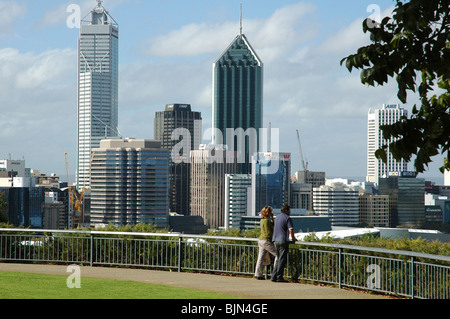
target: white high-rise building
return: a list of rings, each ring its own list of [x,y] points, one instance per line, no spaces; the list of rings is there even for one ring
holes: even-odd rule
[[[390,143],[395,139],[385,140],[380,126],[385,125],[390,125],[400,121],[402,116],[407,116],[407,110],[397,104],[385,105],[380,109],[370,109],[368,113],[368,129],[367,152],[367,172],[366,181],[378,184],[378,179],[389,176],[389,172],[404,172],[408,170],[408,164],[405,160],[396,161],[387,148],[387,164],[375,157],[375,151]]]
[[[334,183],[330,185],[323,185],[317,188],[313,188],[313,208],[315,213],[321,216],[328,216],[332,226],[351,226],[359,223],[359,191],[357,187],[348,186],[342,183]]]
[[[450,171],[445,170],[444,175],[444,186],[450,186]]]
[[[92,168],[91,217],[90,221],[92,226],[101,226],[110,224],[117,225],[132,225],[140,223],[146,223],[155,225],[159,228],[166,228],[169,224],[168,188],[169,184],[169,166],[170,150],[162,149],[160,141],[140,139],[126,138],[124,139],[112,139],[102,140],[99,148],[95,149],[95,154]]]
[[[77,172],[77,184],[78,188],[90,186],[89,175],[92,149],[98,148],[102,139],[121,137],[118,131],[118,42],[119,30],[118,25],[102,5],[102,1],[98,0],[98,6],[94,8],[86,18],[82,20],[79,42],[78,71],[78,149]]]
[[[249,207],[251,203],[251,185],[252,181],[251,174],[225,174],[225,228],[229,228],[240,229],[240,224],[242,216],[248,215]]]

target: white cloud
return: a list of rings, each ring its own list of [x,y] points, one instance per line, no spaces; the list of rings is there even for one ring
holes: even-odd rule
[[[239,21],[211,25],[204,23],[194,23],[186,25],[177,30],[174,30],[166,34],[147,39],[142,43],[144,55],[163,57],[176,57],[197,56],[205,54],[220,54],[221,50],[225,50],[227,46],[239,32]],[[243,20],[244,32],[249,38],[249,40],[261,55],[264,62],[270,61],[283,54],[284,49],[294,46],[312,35],[313,31],[306,31],[302,27],[303,23],[303,17],[315,9],[312,5],[301,3],[296,3],[282,8],[275,11],[273,15],[267,19]],[[302,33],[297,31],[302,28]]]
[[[62,4],[57,7],[57,8],[49,10],[45,13],[43,17],[37,24],[37,26],[42,27],[59,24],[61,24],[65,23],[67,19],[70,14],[67,11],[68,6],[73,3],[73,1],[69,1],[67,2]]]
[[[20,98],[26,98],[19,92],[24,92],[32,94],[44,90],[49,90],[62,85],[62,83],[72,82],[73,78],[67,76],[76,71],[76,54],[74,50],[68,49],[46,51],[40,54],[36,55],[32,53],[20,53],[17,49],[7,48],[0,50],[0,82],[3,88],[8,88],[8,90],[2,90],[3,94],[10,96],[16,94]],[[3,99],[2,103],[8,103],[8,99],[4,95],[0,95],[0,99]]]
[[[208,25],[204,23],[200,24],[194,23],[182,27],[181,29],[172,31],[165,35],[158,36],[145,41],[144,46],[148,43],[150,47],[142,49],[145,55],[164,57],[183,56],[195,56],[217,52],[218,42],[222,42],[223,47],[223,39],[231,39],[236,34],[237,24],[233,23],[227,23],[220,25]]]
[[[37,169],[48,167],[48,160],[60,158],[63,165],[63,157],[62,150],[66,150],[72,153],[76,137],[73,133],[76,129],[76,52],[68,49],[47,51],[40,54],[28,53],[22,53],[16,49],[7,48],[0,50],[0,88],[0,139],[2,143],[0,158],[7,158],[8,154],[3,152],[11,153],[14,158],[26,157],[28,167]]]
[[[0,36],[3,35],[8,34],[12,32],[11,27],[17,19],[25,14],[27,9],[25,5],[17,3],[13,1],[0,1]]]

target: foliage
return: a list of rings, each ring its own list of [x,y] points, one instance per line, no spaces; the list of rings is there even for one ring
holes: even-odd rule
[[[450,243],[448,243],[437,241],[431,241],[421,238],[414,239],[404,238],[393,239],[391,238],[383,238],[370,234],[366,234],[360,237],[341,239],[335,239],[330,236],[325,236],[320,239],[313,233],[305,237],[304,241],[309,242],[332,243],[368,247],[372,247],[384,249],[400,250],[416,252],[437,255],[450,256]]]
[[[131,225],[115,226],[112,224],[110,224],[102,228],[95,229],[101,231],[124,232],[128,232],[149,233],[166,233],[169,231],[166,229],[157,229],[156,225],[145,223],[138,223],[140,224]]]
[[[303,240],[303,241],[308,242],[313,242],[330,243],[335,243],[335,238],[329,234],[320,238],[314,233],[316,232],[312,232],[304,237]]]
[[[392,18],[386,17],[379,24],[367,18],[363,23],[363,33],[370,33],[372,44],[358,49],[356,54],[352,54],[341,61],[341,65],[345,63],[348,70],[352,72],[353,68],[361,69],[361,82],[367,86],[383,85],[388,82],[390,78],[395,78],[398,85],[398,98],[403,103],[407,102],[408,91],[419,94],[421,106],[414,105],[411,118],[404,117],[395,124],[381,127],[384,139],[389,140],[393,137],[397,139],[376,152],[376,156],[386,162],[388,148],[396,160],[404,159],[408,161],[416,154],[415,167],[417,172],[425,171],[433,156],[448,153],[440,171],[450,170],[450,164],[448,160],[450,153],[450,117],[449,113],[450,97],[450,10],[447,0],[412,0],[405,3],[398,1],[394,10]]]
[[[258,238],[260,234],[261,230],[258,228],[242,230],[230,228],[229,228],[225,230],[220,230],[208,231],[207,235],[210,236],[216,236],[231,237]]]
[[[382,238],[369,235],[360,238],[350,239],[345,239],[339,240],[339,243],[370,247],[374,247],[388,249],[409,251],[423,253],[437,255],[450,256],[450,243],[446,243],[438,241],[430,241],[425,239],[419,238],[415,239],[401,238],[398,239]]]

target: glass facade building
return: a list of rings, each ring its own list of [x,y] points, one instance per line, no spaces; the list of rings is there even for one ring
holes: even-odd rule
[[[100,148],[96,149],[91,172],[91,226],[108,224],[121,225],[144,223],[154,224],[159,228],[168,228],[168,218],[169,214],[168,201],[169,151],[161,148],[159,141],[126,139],[101,140]]]
[[[252,203],[251,212],[253,216],[257,216],[265,205],[273,207],[275,209],[280,209],[283,204],[290,204],[290,188],[291,166],[291,153],[266,152],[268,153],[259,153],[254,156],[252,171]]]
[[[42,229],[44,222],[45,187],[12,187],[10,188],[0,188],[0,193],[3,193],[3,197],[8,205],[6,209],[7,211],[7,217],[10,223],[16,227],[28,227],[34,229]]]
[[[251,173],[251,156],[259,150],[259,130],[263,124],[263,63],[251,46],[245,35],[240,33],[229,46],[215,62],[213,66],[213,144],[227,144],[229,150],[238,151],[239,173],[246,174]],[[243,130],[236,134],[236,129]]]
[[[229,228],[240,229],[240,227],[242,216],[246,216],[248,212],[248,203],[250,203],[251,193],[251,174],[225,174],[225,228]]]
[[[164,112],[156,112],[154,124],[154,138],[162,142],[162,148],[172,151],[175,146],[180,143],[190,150],[183,149],[184,153],[173,154],[169,163],[169,206],[170,212],[175,212],[179,214],[186,215],[190,215],[190,166],[189,159],[191,150],[197,150],[200,144],[202,135],[202,120],[200,112],[192,112],[190,104],[167,104]],[[172,140],[172,133],[178,129],[183,129],[183,137],[176,135]]]
[[[89,20],[83,20],[81,25],[79,42],[78,71],[78,147],[77,170],[77,187],[89,186],[89,170],[92,149],[99,147],[101,139],[119,137],[118,126],[118,53],[119,30],[117,24],[99,2],[98,6],[91,11]]]
[[[414,227],[422,225],[425,221],[425,180],[422,178],[407,177],[391,176],[387,178],[380,178],[379,183],[379,195],[389,195],[391,203],[390,214],[391,212],[391,227],[404,226]]]

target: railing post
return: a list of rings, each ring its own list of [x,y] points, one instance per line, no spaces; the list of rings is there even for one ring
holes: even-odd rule
[[[410,272],[410,284],[411,298],[414,299],[415,293],[414,287],[415,281],[415,269],[414,260],[415,260],[414,256],[411,257]]]
[[[181,236],[179,236],[178,239],[178,246],[179,244],[178,251],[178,272],[181,272],[182,266],[182,255],[183,251],[182,247],[183,241]]]
[[[338,253],[338,286],[340,290],[342,287],[342,248],[339,248]]]
[[[93,264],[93,257],[94,253],[93,249],[94,245],[93,243],[94,241],[94,237],[92,233],[90,236],[90,265],[92,268]]]

